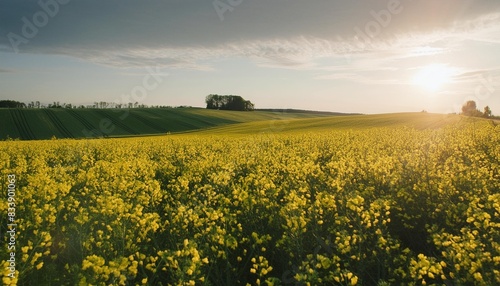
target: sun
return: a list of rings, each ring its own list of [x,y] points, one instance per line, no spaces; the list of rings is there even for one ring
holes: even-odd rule
[[[444,85],[450,82],[454,73],[454,70],[446,65],[442,64],[432,64],[425,66],[421,67],[417,73],[413,78],[412,83],[430,92],[436,92],[442,89]]]

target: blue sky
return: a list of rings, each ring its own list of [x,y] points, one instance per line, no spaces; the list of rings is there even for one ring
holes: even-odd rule
[[[347,112],[378,113],[407,111],[456,112],[466,100],[475,100],[480,108],[489,105],[495,115],[500,113],[500,1],[448,0],[437,1],[393,0],[351,1],[327,0],[168,0],[164,1],[106,0],[5,0],[0,2],[0,98],[49,103],[54,101],[89,104],[95,101],[113,101],[119,103],[132,99],[148,105],[181,105],[204,106],[204,97],[210,93],[240,95],[254,102],[257,108],[292,108]]]

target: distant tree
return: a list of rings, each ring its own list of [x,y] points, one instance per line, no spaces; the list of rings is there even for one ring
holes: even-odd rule
[[[22,102],[11,100],[0,100],[0,108],[26,108],[26,104]]]
[[[482,116],[482,114],[477,108],[476,102],[471,100],[469,101],[467,101],[462,107],[462,114],[468,116]]]
[[[251,102],[247,100],[246,102],[245,100],[245,110],[249,111],[253,111],[254,109],[254,104]]]
[[[219,109],[221,104],[219,95],[215,94],[211,94],[206,97],[207,110],[208,109]]]
[[[254,104],[244,99],[240,96],[232,95],[223,95],[211,94],[206,97],[207,110],[208,109],[233,110],[242,111],[254,110]]]
[[[492,116],[492,112],[489,106],[485,106],[484,109],[483,115],[488,118]]]
[[[477,106],[475,101],[467,101],[462,107],[462,113],[465,115],[470,115],[473,111],[477,110]]]
[[[58,102],[53,102],[52,104],[48,104],[48,106],[46,107],[51,108],[60,108],[64,107],[59,103],[61,102],[56,101]]]

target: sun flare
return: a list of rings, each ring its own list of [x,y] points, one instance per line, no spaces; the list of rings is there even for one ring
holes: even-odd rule
[[[444,85],[450,82],[452,77],[454,73],[453,69],[443,64],[432,64],[427,66],[421,67],[417,73],[413,78],[412,83],[426,90],[431,92],[435,92],[441,90]]]

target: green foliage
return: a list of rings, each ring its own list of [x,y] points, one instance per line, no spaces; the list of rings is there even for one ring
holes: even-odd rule
[[[0,100],[0,108],[25,108],[26,106],[26,104],[18,101],[10,100]]]
[[[188,132],[231,124],[256,121],[295,118],[324,117],[328,114],[302,113],[290,113],[262,111],[256,112],[245,112],[210,110],[199,108],[147,108],[125,109],[78,109],[53,108],[49,109],[0,109],[0,120],[2,124],[0,128],[0,138],[5,138],[9,135],[23,140],[44,139],[49,139],[53,136],[60,138],[91,138],[161,134],[169,132]]]
[[[238,111],[249,111],[254,110],[254,104],[247,100],[244,100],[241,96],[231,95],[223,95],[211,94],[206,97],[207,110],[208,109],[233,110]]]

